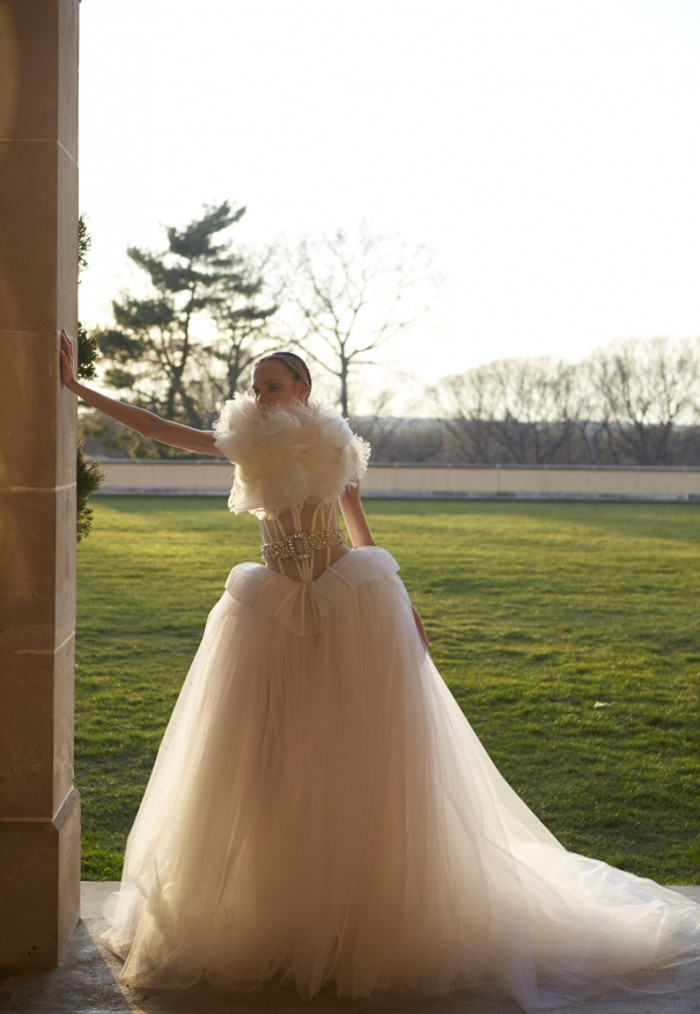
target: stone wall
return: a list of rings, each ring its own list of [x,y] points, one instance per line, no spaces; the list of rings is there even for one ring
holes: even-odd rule
[[[363,496],[543,499],[585,499],[700,500],[700,469],[684,468],[525,466],[468,466],[372,465],[362,483]],[[103,460],[100,467],[106,476],[100,492],[104,494],[225,495],[231,482],[232,466],[228,461],[209,460]]]

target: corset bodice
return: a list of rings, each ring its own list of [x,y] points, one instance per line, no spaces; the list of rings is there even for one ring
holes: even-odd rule
[[[266,560],[267,566],[296,580],[311,581],[349,550],[338,534],[340,531],[338,502],[309,504],[287,510],[273,518],[263,517],[258,520],[263,545],[275,545],[285,543],[289,546],[289,555]]]

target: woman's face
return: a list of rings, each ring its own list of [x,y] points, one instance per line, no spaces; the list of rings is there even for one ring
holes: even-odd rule
[[[308,387],[301,381],[296,379],[290,369],[282,361],[272,359],[261,363],[254,369],[252,388],[256,403],[260,408],[297,401],[304,402],[309,394]]]

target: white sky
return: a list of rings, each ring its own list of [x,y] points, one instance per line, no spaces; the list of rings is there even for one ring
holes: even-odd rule
[[[249,209],[234,237],[260,244],[369,223],[379,232],[399,232],[412,243],[430,245],[447,280],[431,324],[385,355],[427,381],[500,357],[552,354],[575,359],[612,338],[700,335],[700,3],[695,0],[198,0],[83,0],[81,7],[81,207],[94,243],[81,287],[81,318],[88,327],[108,322],[111,300],[132,277],[126,246],[163,247],[162,224],[181,226],[198,216],[203,206],[228,199]]]

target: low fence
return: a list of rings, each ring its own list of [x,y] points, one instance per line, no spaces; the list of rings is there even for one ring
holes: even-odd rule
[[[459,498],[466,499],[550,499],[700,501],[700,468],[619,467],[605,466],[432,465],[372,464],[362,484],[363,497]],[[100,494],[181,495],[226,495],[231,483],[232,466],[229,462],[216,460],[142,460],[102,459],[99,464],[106,477]]]

